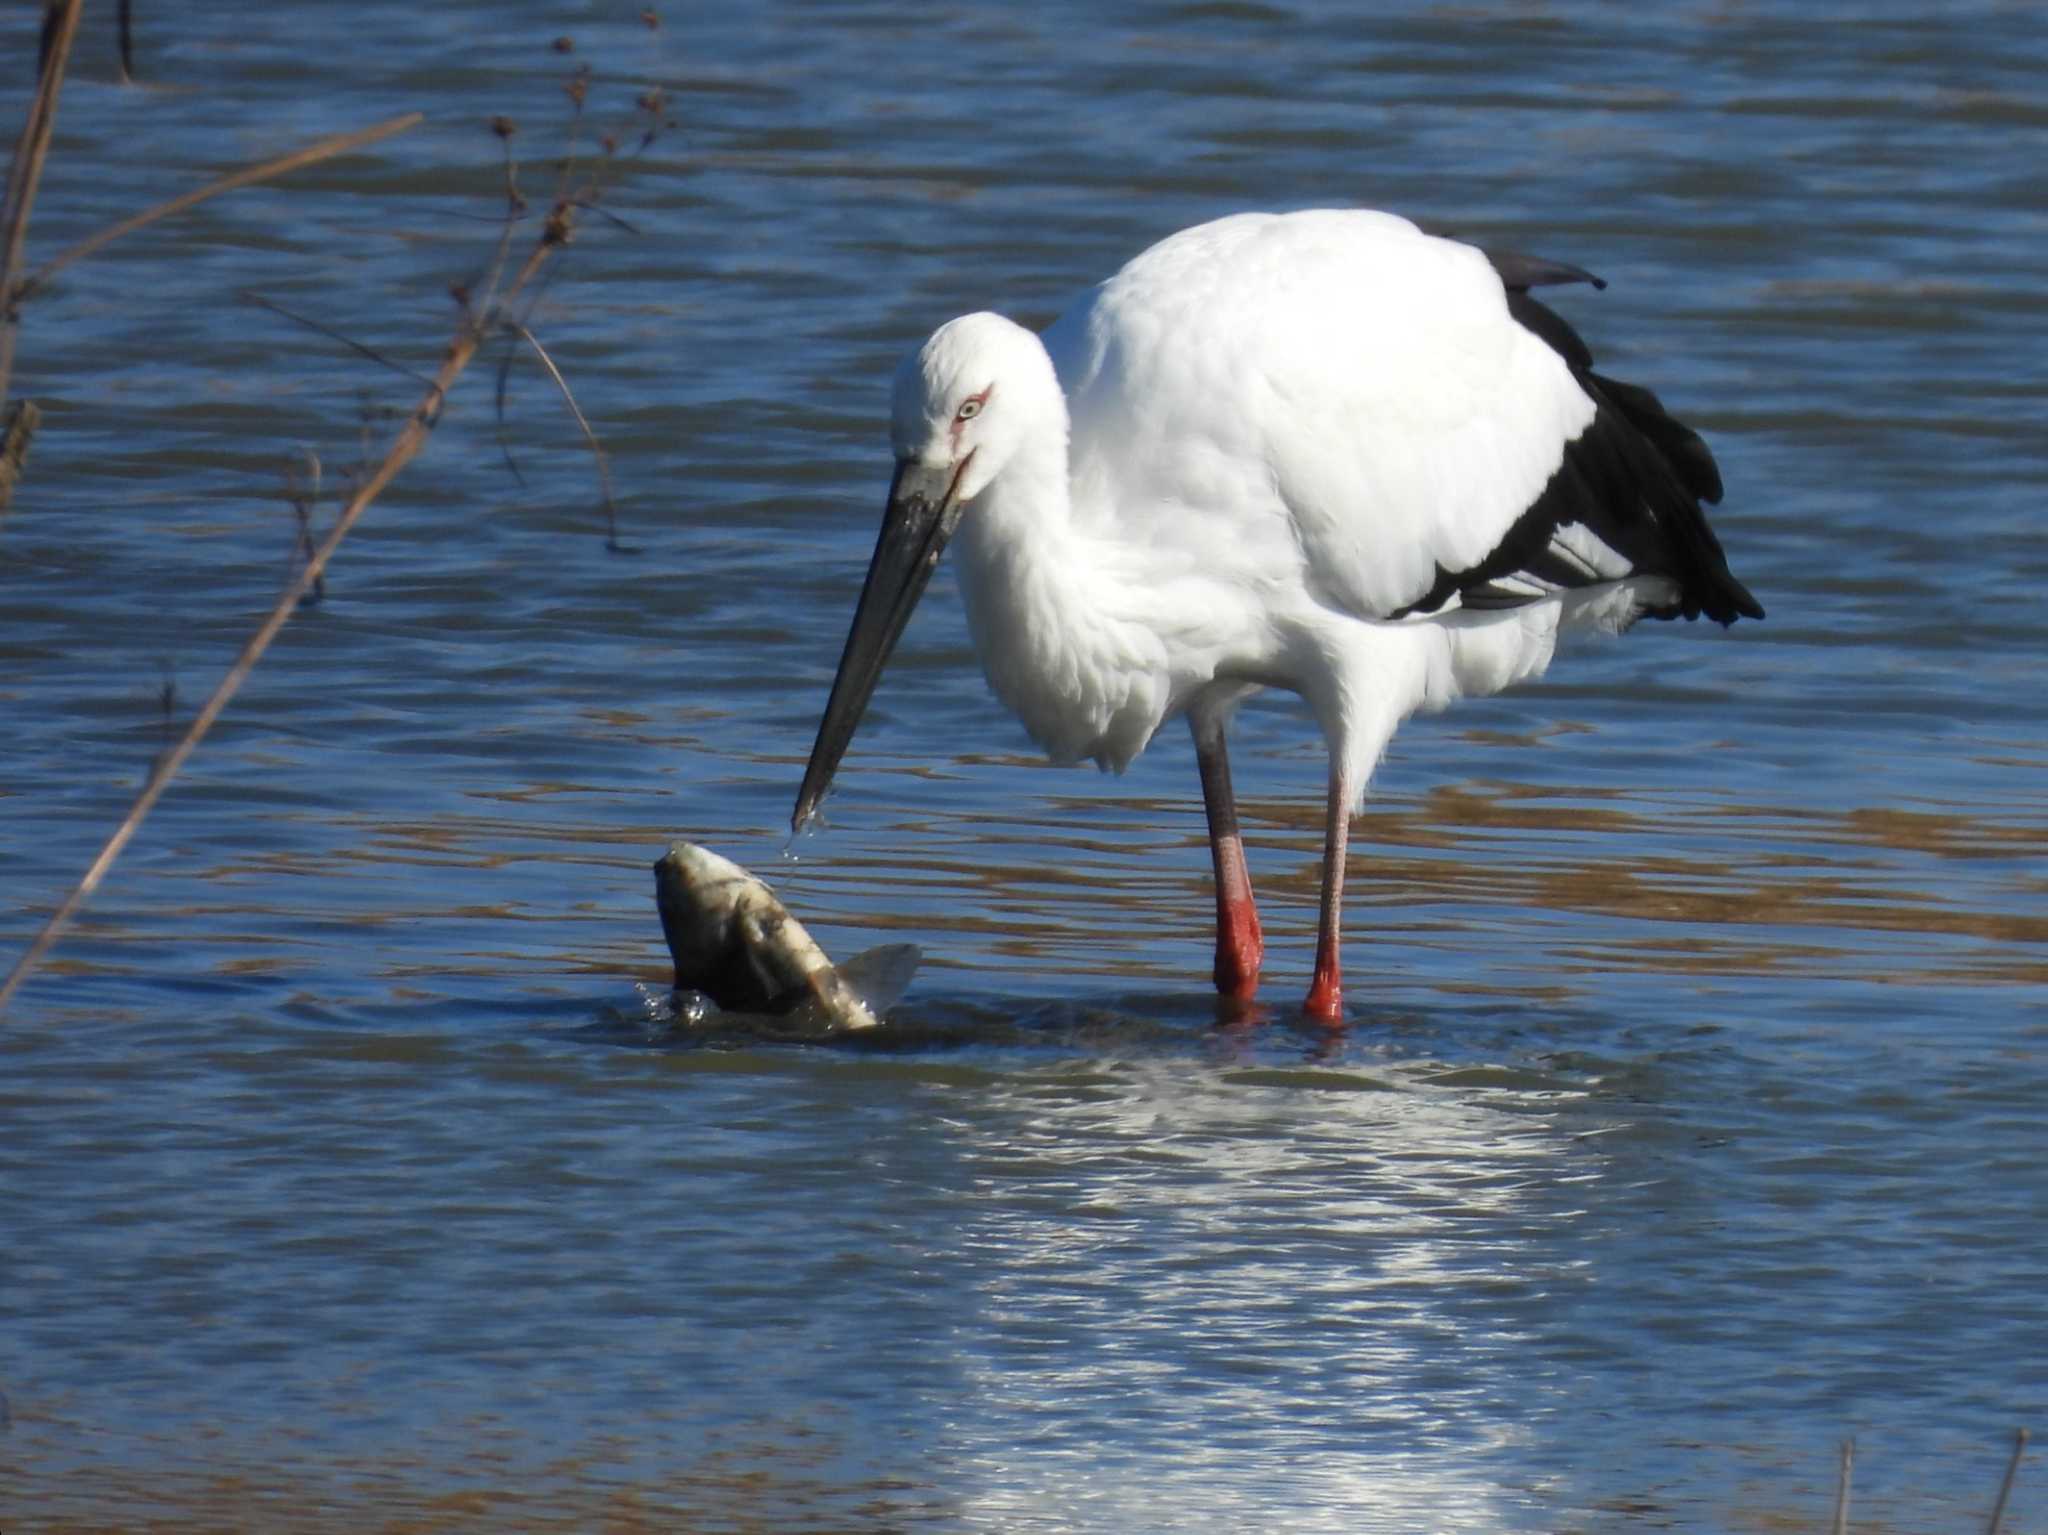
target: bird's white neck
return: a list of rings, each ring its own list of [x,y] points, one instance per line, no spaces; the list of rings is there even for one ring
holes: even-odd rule
[[[1027,435],[967,511],[952,548],[971,632],[991,688],[1053,757],[1068,761],[1093,758],[1105,766],[1121,768],[1145,745],[1162,714],[1152,637],[1127,617],[1117,551],[1077,529],[1073,513],[1066,412],[1063,399]]]

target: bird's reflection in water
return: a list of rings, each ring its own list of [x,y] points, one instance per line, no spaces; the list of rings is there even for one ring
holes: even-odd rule
[[[1292,1060],[1280,1058],[1273,1029],[1243,1017],[1213,1023],[1198,1051],[1063,1060],[990,1080],[971,1117],[940,1117],[931,1127],[950,1143],[920,1174],[941,1166],[965,1217],[955,1236],[973,1277],[956,1334],[967,1387],[949,1420],[950,1452],[982,1468],[974,1510],[988,1519],[1030,1508],[1110,1527],[1137,1527],[1149,1499],[1200,1496],[1221,1517],[1284,1505],[1381,1510],[1392,1527],[1439,1528],[1445,1509],[1462,1509],[1459,1527],[1506,1527],[1487,1455],[1539,1439],[1569,1408],[1572,1376],[1545,1336],[1592,1282],[1592,1264],[1571,1238],[1570,1220],[1601,1173],[1602,1153],[1552,1120],[1559,1100],[1586,1098],[1584,1085],[1521,1069],[1521,1092],[1439,1085],[1444,1063],[1290,1036]],[[1115,1441],[1145,1462],[1144,1479],[1074,1476],[1090,1445]]]

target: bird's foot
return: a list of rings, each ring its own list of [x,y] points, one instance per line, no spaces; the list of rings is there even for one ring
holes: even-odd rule
[[[1263,937],[1255,915],[1242,922],[1226,920],[1219,924],[1213,979],[1218,992],[1225,997],[1240,1001],[1249,1001],[1256,996],[1263,955]]]
[[[1216,989],[1221,996],[1234,1000],[1248,1002],[1256,997],[1259,984],[1259,960],[1256,954],[1251,956],[1248,964],[1240,957],[1219,953],[1213,977]]]
[[[1341,987],[1335,973],[1326,973],[1319,969],[1313,979],[1311,987],[1303,1005],[1304,1014],[1313,1021],[1329,1028],[1340,1028],[1345,1023]]]

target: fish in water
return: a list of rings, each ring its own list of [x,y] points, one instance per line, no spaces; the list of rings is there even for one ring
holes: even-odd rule
[[[657,908],[675,967],[675,991],[702,993],[726,1013],[776,1017],[786,1025],[822,1032],[868,1030],[880,1024],[880,1012],[902,994],[921,955],[914,945],[891,945],[868,951],[838,968],[764,881],[732,861],[697,844],[678,841],[655,864]]]

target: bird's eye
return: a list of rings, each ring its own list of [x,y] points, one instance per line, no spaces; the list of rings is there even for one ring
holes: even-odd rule
[[[963,422],[973,419],[980,413],[983,407],[983,400],[977,396],[963,401],[956,414],[956,420]]]

